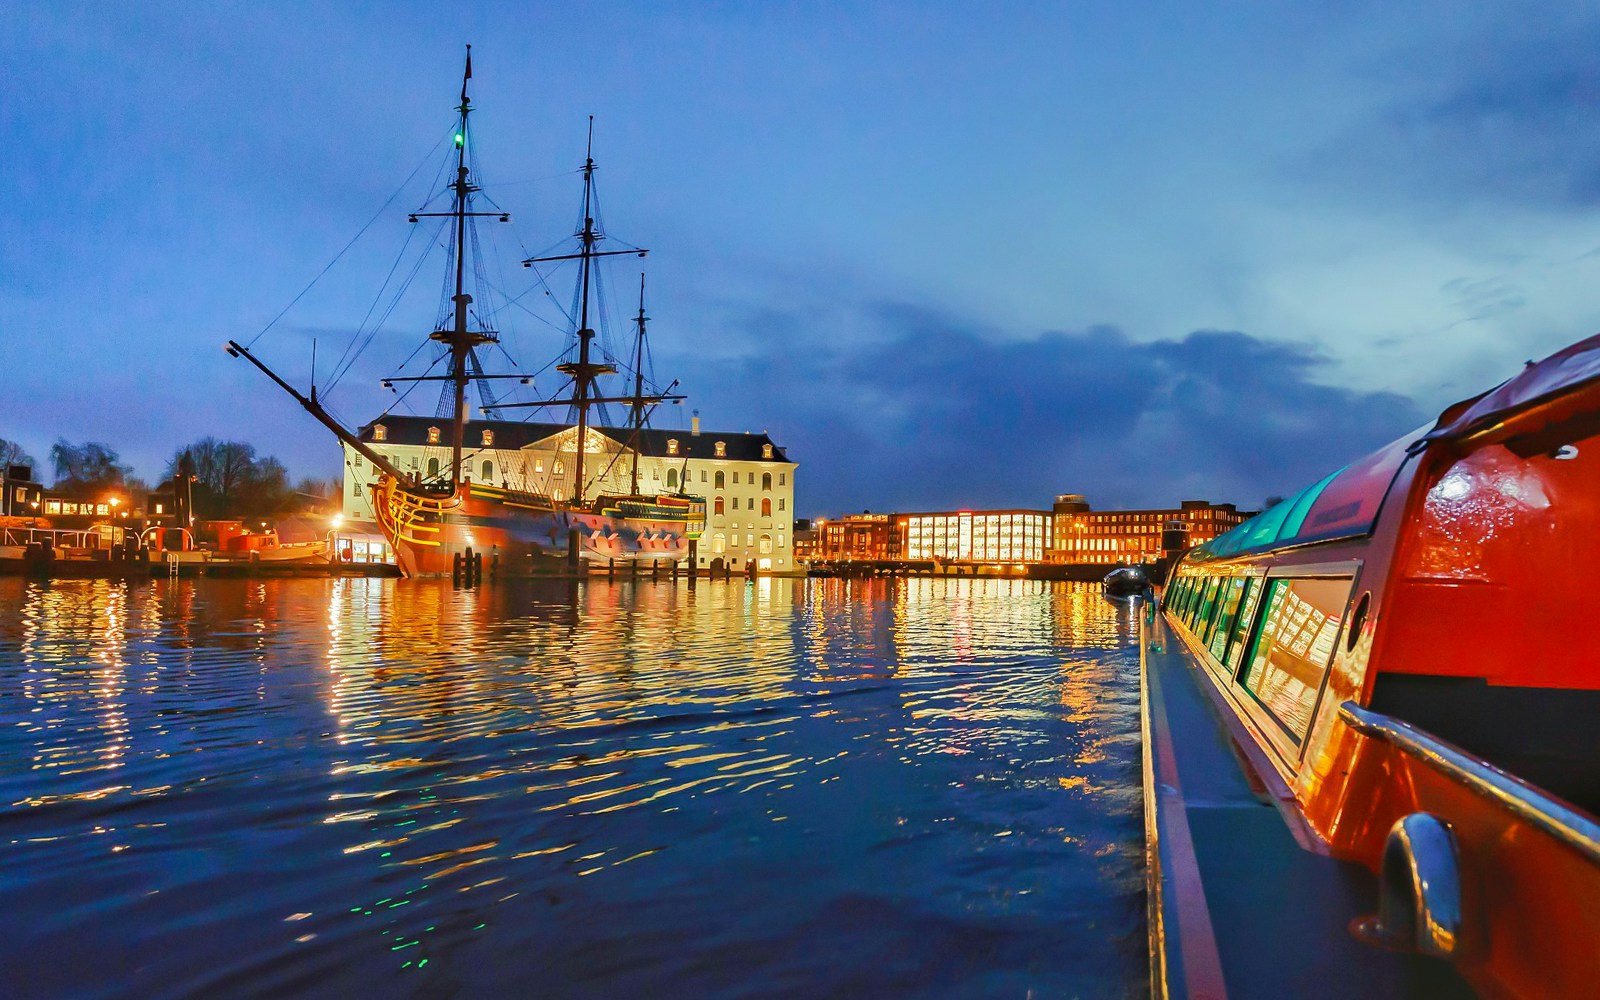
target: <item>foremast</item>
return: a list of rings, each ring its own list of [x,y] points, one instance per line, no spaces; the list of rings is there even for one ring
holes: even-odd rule
[[[468,329],[468,307],[474,299],[464,291],[467,229],[467,218],[483,215],[504,217],[503,213],[481,213],[469,211],[471,195],[480,188],[471,182],[467,156],[471,107],[468,95],[468,84],[472,75],[470,46],[468,44],[458,113],[459,123],[454,138],[456,149],[456,180],[452,183],[453,201],[451,214],[454,224],[455,259],[454,268],[453,323],[446,329],[436,330],[429,338],[447,345],[450,352],[450,366],[447,377],[453,385],[454,398],[452,434],[451,483],[458,484],[462,481],[461,466],[467,416],[466,389],[472,379],[467,362],[474,348],[481,344],[496,342],[497,334],[492,331],[472,331]],[[436,213],[413,213],[410,218],[414,222],[420,217]]]

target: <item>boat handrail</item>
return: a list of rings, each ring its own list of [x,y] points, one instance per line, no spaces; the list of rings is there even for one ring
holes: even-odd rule
[[[1350,700],[1340,705],[1340,718],[1351,729],[1363,735],[1384,740],[1480,795],[1495,801],[1515,815],[1576,850],[1590,861],[1600,863],[1600,824],[1530,784],[1430,734],[1396,718],[1362,707]]]

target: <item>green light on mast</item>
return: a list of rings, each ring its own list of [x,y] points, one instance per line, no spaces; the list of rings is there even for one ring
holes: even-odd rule
[[[454,142],[457,147],[461,147],[464,143],[464,134],[458,131],[454,136]]]

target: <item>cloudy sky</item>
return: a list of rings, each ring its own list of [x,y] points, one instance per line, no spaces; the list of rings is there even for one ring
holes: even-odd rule
[[[460,82],[462,43],[473,43],[476,150],[488,192],[516,221],[492,227],[491,282],[520,302],[498,310],[509,355],[531,372],[559,353],[564,274],[549,298],[515,260],[556,245],[573,228],[587,115],[594,114],[604,220],[614,237],[646,248],[657,375],[678,378],[708,428],[769,431],[801,465],[799,512],[1047,505],[1054,492],[1084,492],[1100,508],[1204,497],[1250,505],[1297,488],[1512,373],[1519,364],[1600,329],[1600,16],[1592,4],[1231,4],[1213,14],[1179,3],[824,3],[567,5],[11,4],[1,10],[0,433],[43,458],[54,439],[105,441],[152,479],[177,445],[206,434],[248,440],[301,475],[337,475],[339,451],[321,428],[220,343],[257,336],[374,217],[353,247],[256,344],[264,358],[304,385],[316,339],[322,386],[355,330],[390,307],[381,289],[409,234],[405,214],[427,200]],[[349,423],[366,422],[393,399],[377,389],[433,326],[441,279],[427,266],[328,398]],[[612,311],[630,315],[639,262],[619,257]],[[401,406],[431,413],[434,399],[414,393]],[[685,407],[662,415],[657,425],[688,426]]]

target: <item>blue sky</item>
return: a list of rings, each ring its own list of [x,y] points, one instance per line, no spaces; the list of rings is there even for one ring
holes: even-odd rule
[[[1299,487],[1600,325],[1600,17],[1584,5],[1236,4],[1212,13],[1177,4],[654,4],[548,5],[12,5],[1,15],[0,170],[0,434],[42,457],[54,439],[107,441],[150,478],[178,445],[206,434],[248,440],[302,474],[334,475],[338,450],[314,422],[219,344],[258,333],[380,208],[450,125],[463,42],[473,42],[478,152],[487,189],[517,220],[496,232],[500,285],[516,295],[530,287],[516,257],[551,246],[573,226],[586,116],[594,114],[605,220],[616,237],[646,247],[658,374],[679,378],[709,428],[769,431],[801,463],[799,511],[1046,505],[1054,492],[1085,492],[1099,506],[1154,504],[1198,496],[1250,505]],[[314,336],[326,371],[374,300],[433,174],[432,161],[349,253],[258,344],[264,358],[304,383]],[[439,279],[429,268],[330,399],[347,421],[365,422],[386,403],[376,386],[432,327]],[[554,312],[502,311],[508,349],[531,371],[561,350]],[[632,261],[612,272],[618,313],[631,313]]]

